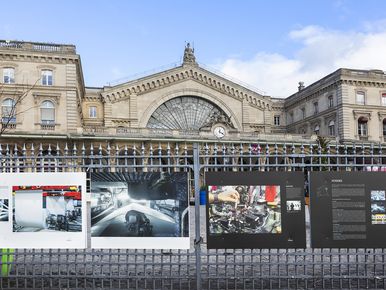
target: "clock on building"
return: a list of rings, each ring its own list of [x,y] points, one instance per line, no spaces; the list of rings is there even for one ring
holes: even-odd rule
[[[226,129],[222,126],[216,126],[213,130],[213,134],[218,138],[220,139],[225,137],[226,133]]]

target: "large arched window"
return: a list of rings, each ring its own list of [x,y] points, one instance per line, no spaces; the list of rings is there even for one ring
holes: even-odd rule
[[[52,101],[43,101],[41,105],[41,124],[46,125],[55,125],[55,107]]]
[[[233,127],[231,120],[221,108],[205,99],[193,96],[181,96],[169,100],[162,104],[154,111],[147,124],[147,128],[154,128],[176,130],[198,130],[205,127],[210,127],[216,123],[224,123],[231,127]]]
[[[16,103],[13,99],[7,98],[2,103],[2,123],[5,124],[15,124],[16,122]]]
[[[331,136],[335,136],[335,121],[333,120],[331,120],[328,125],[328,129],[330,137]]]
[[[360,117],[358,120],[358,136],[362,137],[366,137],[368,134],[368,119],[365,117]]]

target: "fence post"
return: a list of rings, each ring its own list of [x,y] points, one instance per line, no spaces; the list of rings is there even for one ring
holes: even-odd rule
[[[201,280],[201,247],[202,239],[200,233],[200,186],[199,179],[200,175],[199,148],[198,143],[193,143],[193,161],[194,179],[195,201],[195,238],[194,243],[196,262],[196,289],[198,290],[202,289]]]

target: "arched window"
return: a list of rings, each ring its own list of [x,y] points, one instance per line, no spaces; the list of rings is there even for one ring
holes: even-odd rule
[[[55,107],[52,101],[43,101],[41,105],[41,124],[46,125],[55,125]]]
[[[358,134],[360,137],[364,137],[368,135],[368,119],[365,117],[360,117],[358,120]]]
[[[314,128],[314,133],[317,135],[319,135],[320,131],[320,129],[319,125],[316,125]]]
[[[188,130],[199,130],[205,127],[210,127],[216,123],[224,123],[231,127],[234,127],[230,117],[217,105],[199,97],[187,95],[189,96],[181,96],[169,100],[160,105],[152,114],[147,124],[147,128],[156,129],[170,129],[187,131]]]
[[[333,120],[331,120],[328,125],[328,129],[330,137],[331,136],[335,136],[335,121]]]
[[[16,103],[13,99],[7,98],[2,103],[2,123],[5,124],[15,124],[16,122]]]
[[[42,70],[41,81],[42,81],[42,85],[47,86],[52,86],[53,84],[53,74],[52,70]]]

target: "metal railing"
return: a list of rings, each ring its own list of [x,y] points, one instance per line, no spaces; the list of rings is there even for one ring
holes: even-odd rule
[[[138,142],[98,145],[89,143],[57,144],[0,144],[0,172],[102,172],[185,171],[189,173],[189,181],[195,191],[190,193],[195,202],[191,212],[190,225],[191,246],[189,250],[112,250],[89,249],[67,250],[19,249],[14,251],[3,249],[1,260],[2,274],[0,281],[0,288],[10,289],[23,288],[77,288],[152,289],[290,289],[305,288],[320,289],[361,288],[382,289],[386,288],[385,261],[385,249],[317,249],[308,247],[304,249],[247,249],[207,250],[206,243],[204,207],[199,205],[198,190],[207,171],[318,171],[322,170],[337,171],[383,171],[386,165],[385,148],[380,145],[337,145],[322,147],[314,144],[234,143],[160,143]],[[307,232],[309,246],[309,228]]]

